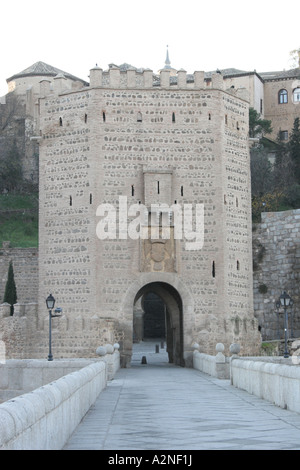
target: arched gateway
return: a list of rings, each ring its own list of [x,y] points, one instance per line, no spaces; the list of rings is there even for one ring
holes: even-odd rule
[[[167,350],[169,358],[169,362],[183,366],[190,365],[191,357],[191,345],[192,325],[190,320],[194,311],[193,300],[191,294],[188,290],[175,275],[168,273],[159,274],[153,273],[148,273],[141,276],[140,280],[133,283],[128,291],[123,304],[123,311],[131,326],[126,329],[127,336],[124,340],[123,354],[126,366],[130,363],[132,351],[133,340],[139,340],[143,339],[143,319],[144,313],[141,300],[148,294],[152,293],[159,297],[165,305],[165,329]]]
[[[63,310],[64,319],[60,319],[56,350],[61,357],[92,357],[99,345],[119,343],[123,366],[128,366],[131,361],[134,328],[137,324],[139,303],[147,293],[155,294],[164,302],[166,313],[166,329],[170,361],[187,366],[191,365],[193,343],[198,342],[203,353],[215,354],[215,345],[221,341],[227,350],[232,342],[239,342],[244,355],[254,355],[260,344],[260,338],[253,312],[250,167],[248,133],[249,104],[242,90],[226,89],[222,74],[213,74],[209,86],[202,72],[195,72],[192,80],[179,70],[176,80],[164,69],[156,79],[148,69],[142,73],[113,66],[106,72],[97,66],[90,71],[90,87],[66,90],[64,77],[56,77],[54,91],[44,92],[39,101],[40,192],[39,242],[39,323],[43,320],[46,296],[51,292]],[[45,331],[42,347],[46,347],[48,338]]]

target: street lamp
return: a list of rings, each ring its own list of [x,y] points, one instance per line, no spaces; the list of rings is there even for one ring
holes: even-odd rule
[[[276,303],[276,307],[278,308],[283,307],[284,311],[284,316],[285,314],[284,321],[285,342],[285,346],[284,357],[288,359],[289,355],[287,348],[287,339],[288,319],[288,315],[287,311],[288,307],[292,307],[294,302],[292,298],[284,291],[279,298],[279,299]]]
[[[56,315],[52,315],[52,310],[54,309],[55,301],[55,300],[51,293],[47,298],[46,301],[47,308],[49,311],[49,348],[48,361],[53,361],[53,357],[51,349],[52,335],[52,321],[51,323],[52,318],[61,316],[61,313],[62,309],[60,308],[56,308],[55,311]]]

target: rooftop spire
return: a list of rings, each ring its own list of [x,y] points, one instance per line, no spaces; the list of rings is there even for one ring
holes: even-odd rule
[[[169,57],[168,46],[167,44],[167,52],[166,56],[165,67],[163,68],[168,69],[172,67],[170,67],[171,63]]]

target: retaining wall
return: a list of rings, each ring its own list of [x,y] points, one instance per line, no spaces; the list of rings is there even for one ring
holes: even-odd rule
[[[78,371],[73,372],[55,381],[1,404],[0,409],[0,450],[61,450],[90,407],[95,401],[101,391],[105,388],[107,381],[107,366],[105,362],[99,361],[87,366]]]

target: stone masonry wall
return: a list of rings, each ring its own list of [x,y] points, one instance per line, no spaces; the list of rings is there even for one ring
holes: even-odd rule
[[[294,301],[294,306],[289,311],[289,337],[300,337],[300,311],[299,307],[300,297],[300,209],[282,212],[262,213],[262,222],[254,227],[253,236],[254,278],[254,307],[261,331],[263,340],[272,340],[284,337],[284,316],[281,309],[279,314],[274,304],[285,289]]]
[[[51,292],[64,311],[69,340],[62,339],[62,348],[73,336],[73,355],[77,349],[82,355],[99,343],[100,328],[87,330],[87,338],[75,327],[75,323],[88,325],[93,318],[97,323],[110,322],[115,341],[122,342],[119,337],[123,333],[132,343],[133,303],[130,311],[125,309],[128,292],[144,273],[152,280],[172,279],[172,285],[176,290],[178,282],[193,300],[193,311],[183,311],[184,348],[190,349],[194,341],[200,342],[207,351],[213,350],[218,341],[230,344],[236,340],[243,344],[245,353],[257,343],[252,307],[251,236],[249,176],[248,127],[248,103],[241,91],[224,89],[223,77],[216,73],[209,87],[205,84],[203,72],[196,72],[193,84],[187,84],[185,72],[179,72],[176,87],[170,85],[169,72],[161,72],[159,86],[153,86],[151,71],[140,75],[133,70],[123,74],[113,67],[106,75],[99,69],[91,70],[90,87],[74,92],[59,90],[40,99],[40,222],[39,299],[41,313],[47,295]],[[152,252],[148,241],[123,238],[118,232],[115,239],[100,240],[96,233],[100,214],[96,212],[99,204],[111,204],[120,215],[119,196],[126,197],[129,204],[146,204],[151,191],[155,191],[153,202],[165,202],[175,204],[203,204],[205,223],[203,248],[197,251],[186,250],[185,239],[156,246],[160,252]],[[133,219],[126,215],[127,224]]]
[[[22,248],[10,247],[9,242],[4,242],[0,250],[0,303],[2,303],[7,279],[9,264],[12,260],[14,272],[14,276],[17,290],[17,299],[19,303],[26,303],[37,302],[38,294],[38,248]]]

